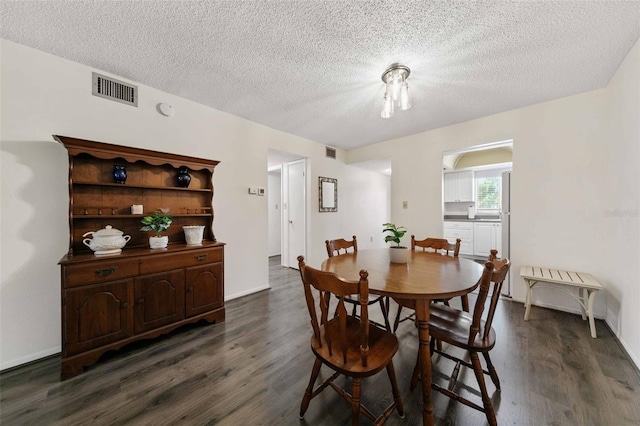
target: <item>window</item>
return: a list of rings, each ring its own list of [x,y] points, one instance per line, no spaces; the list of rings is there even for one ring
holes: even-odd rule
[[[501,176],[494,176],[492,177],[476,177],[476,210],[499,210],[501,205]]]

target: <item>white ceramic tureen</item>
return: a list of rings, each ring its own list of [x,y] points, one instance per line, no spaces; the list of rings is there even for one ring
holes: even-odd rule
[[[93,236],[90,238],[84,238],[83,243],[96,253],[93,253],[96,255],[117,254],[121,253],[122,249],[130,239],[131,237],[128,235],[123,236],[123,231],[113,228],[108,224],[105,228],[94,232],[88,232],[83,235],[83,237]]]

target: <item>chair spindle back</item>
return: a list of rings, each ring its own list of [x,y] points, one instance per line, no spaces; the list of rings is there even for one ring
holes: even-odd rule
[[[348,248],[353,248],[352,252],[358,252],[357,239],[355,235],[352,236],[352,241],[348,241],[344,239],[326,240],[325,243],[328,257],[332,257],[337,255],[344,254],[348,253]]]
[[[509,259],[505,258],[497,260],[497,250],[492,250],[490,258],[493,257],[491,261],[494,265],[494,270],[492,274],[491,281],[494,283],[491,296],[487,317],[485,323],[485,328],[483,338],[486,339],[490,331],[496,308],[498,303],[504,281],[506,278],[511,265]]]
[[[473,313],[473,319],[470,330],[469,342],[472,342],[480,331],[482,320],[482,316],[485,308],[486,300],[491,289],[490,303],[482,332],[482,340],[488,339],[490,332],[492,323],[503,283],[510,267],[510,262],[507,258],[499,260],[487,261],[481,278],[477,297]],[[495,284],[491,290],[492,281]]]
[[[421,247],[425,252],[427,248],[432,249],[437,253],[440,250],[445,250],[447,255],[449,255],[449,251],[452,251],[454,258],[458,256],[460,248],[461,240],[456,238],[456,244],[449,243],[447,239],[437,238],[433,238],[429,237],[423,240],[416,240],[414,234],[411,237],[411,249],[414,250],[418,247]]]
[[[360,311],[360,333],[361,339],[359,348],[362,365],[366,367],[367,363],[369,332],[368,307],[369,290],[368,285],[368,272],[364,270],[360,271],[360,281],[350,281],[342,278],[333,273],[318,270],[306,265],[303,256],[298,256],[299,268],[304,288],[305,297],[311,320],[314,338],[319,346],[322,346],[323,338],[332,356],[335,350],[340,353],[345,364],[347,360],[347,353],[349,346],[349,342],[347,334],[347,325],[348,315],[345,306],[345,296],[359,296]],[[334,317],[329,320],[330,304],[332,294],[337,297],[338,303]],[[320,309],[320,318],[318,318],[316,307],[317,302]],[[319,296],[316,302],[313,289],[317,290]],[[353,316],[348,318],[353,320]]]

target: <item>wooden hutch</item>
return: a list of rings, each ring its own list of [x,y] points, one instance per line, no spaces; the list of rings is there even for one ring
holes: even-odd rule
[[[182,325],[199,321],[222,322],[225,318],[224,295],[224,244],[216,241],[213,229],[213,174],[217,161],[195,158],[54,135],[55,140],[63,144],[69,153],[69,219],[70,237],[68,254],[61,259],[62,333],[62,379],[70,378],[83,372],[83,367],[93,364],[108,350],[116,350],[129,343],[167,333]],[[109,225],[132,237],[119,255],[96,256],[82,241],[85,233],[102,229]],[[168,209],[174,223],[164,234],[170,236],[167,249],[149,249],[149,233],[142,232],[140,219],[158,209]],[[202,245],[190,246],[186,244],[182,227],[188,225],[206,226]],[[178,168],[187,166],[191,180],[187,188],[177,185]],[[113,173],[114,165],[125,166],[127,177],[125,183],[115,183]],[[143,205],[143,214],[132,214],[131,205]]]

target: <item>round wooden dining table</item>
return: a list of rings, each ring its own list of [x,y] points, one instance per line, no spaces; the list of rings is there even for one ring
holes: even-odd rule
[[[483,272],[483,267],[472,260],[435,253],[412,250],[407,264],[390,263],[388,247],[384,249],[369,249],[327,258],[322,264],[322,270],[332,272],[346,279],[358,278],[360,270],[368,270],[369,293],[389,296],[405,306],[415,306],[416,317],[418,324],[420,368],[422,380],[423,402],[423,425],[434,425],[433,409],[431,401],[431,359],[429,347],[429,334],[428,323],[430,312],[430,302],[435,299],[446,299],[467,294],[475,289]]]

